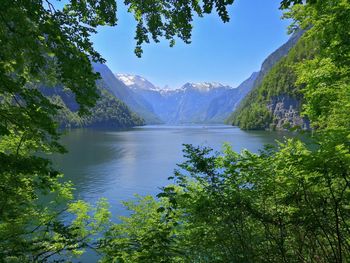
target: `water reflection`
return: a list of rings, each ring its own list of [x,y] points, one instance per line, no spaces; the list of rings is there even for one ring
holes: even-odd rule
[[[177,163],[183,162],[182,151],[184,143],[197,145],[208,146],[219,152],[224,142],[230,143],[235,151],[240,151],[245,148],[255,152],[262,148],[264,144],[274,144],[276,139],[281,139],[285,136],[291,134],[273,132],[255,131],[246,132],[231,126],[199,126],[146,126],[123,131],[112,131],[80,129],[70,131],[62,140],[63,145],[69,150],[68,154],[53,157],[53,162],[65,175],[66,180],[71,180],[76,188],[75,197],[94,203],[101,197],[106,197],[111,205],[111,210],[114,216],[114,221],[119,216],[126,213],[120,202],[124,200],[132,199],[135,193],[142,195],[150,194],[154,195],[159,192],[159,187],[168,184],[167,178],[172,175]],[[98,257],[90,251],[79,260],[83,262],[96,262]]]
[[[132,198],[134,193],[143,194],[154,194],[158,192],[158,187],[167,184],[167,177],[171,175],[177,163],[182,162],[182,144],[187,143],[212,147],[216,150],[221,150],[223,142],[229,142],[235,151],[240,151],[244,148],[257,152],[265,144],[274,144],[276,139],[281,139],[286,133],[275,133],[259,131],[250,132],[242,131],[237,128],[229,126],[146,126],[123,131],[110,131],[81,129],[73,130],[63,137],[62,143],[68,148],[69,153],[61,156],[55,156],[53,161],[64,173],[66,179],[72,180],[76,188],[76,197],[95,202],[100,197],[107,197],[111,202],[116,204],[118,210],[120,201]]]

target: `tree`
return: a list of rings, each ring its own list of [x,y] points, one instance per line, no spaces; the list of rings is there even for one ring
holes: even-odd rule
[[[86,115],[91,107],[95,105],[98,98],[96,83],[99,75],[92,70],[91,62],[105,62],[93,46],[89,36],[95,33],[97,27],[106,25],[113,26],[117,23],[116,11],[117,5],[115,0],[88,0],[84,1],[72,0],[59,9],[51,0],[3,0],[0,12],[0,130],[0,190],[0,258],[6,261],[31,260],[46,261],[54,254],[69,251],[79,254],[78,249],[88,246],[89,237],[108,222],[108,213],[103,202],[98,207],[94,218],[88,213],[92,208],[87,204],[80,201],[70,203],[66,206],[55,202],[65,202],[72,199],[71,190],[72,186],[68,183],[61,183],[59,172],[52,168],[50,161],[45,156],[51,153],[64,153],[65,149],[58,143],[59,135],[55,119],[62,108],[52,100],[47,99],[40,91],[39,85],[54,86],[58,84],[71,91],[80,107],[79,114]],[[139,57],[142,52],[141,44],[149,42],[150,37],[157,42],[160,37],[165,37],[173,45],[176,38],[183,39],[186,43],[190,42],[193,12],[200,16],[206,13],[210,13],[214,7],[224,22],[228,22],[227,6],[232,4],[233,0],[223,1],[206,0],[202,2],[196,1],[136,1],[125,1],[138,23],[136,30],[136,53]],[[69,216],[75,218],[71,224],[65,224],[63,218]],[[45,204],[44,199],[55,200]],[[49,194],[53,196],[43,197]]]
[[[174,174],[174,184],[165,187],[159,195],[159,202],[149,197],[127,206],[132,210],[132,215],[127,218],[121,218],[123,222],[112,227],[101,244],[105,262],[267,262],[346,262],[350,259],[349,234],[350,213],[348,205],[350,191],[347,179],[350,170],[348,149],[335,147],[332,140],[319,142],[320,146],[312,147],[296,139],[282,143],[275,149],[268,148],[258,154],[254,154],[247,151],[236,153],[227,145],[223,154],[217,155],[209,149],[185,145],[185,154],[187,161],[180,165],[181,169]],[[161,256],[167,260],[161,261]]]
[[[91,62],[105,62],[93,47],[90,38],[98,26],[109,25],[116,25],[116,2],[112,0],[71,0],[60,10],[48,0],[3,0],[0,12],[0,86],[0,172],[1,176],[0,221],[0,256],[5,261],[45,261],[55,254],[69,251],[80,254],[79,248],[87,247],[91,235],[102,230],[104,226],[109,224],[108,213],[104,201],[97,206],[95,216],[89,215],[90,205],[80,201],[70,203],[62,208],[56,202],[72,199],[70,183],[60,183],[60,175],[43,155],[55,152],[63,153],[65,149],[58,143],[59,133],[54,119],[61,107],[43,96],[38,88],[39,84],[50,86],[60,84],[73,93],[80,107],[80,115],[87,114],[89,108],[95,105],[97,98],[96,80],[100,77],[92,70]],[[125,2],[137,21],[135,53],[140,56],[142,52],[142,44],[147,43],[152,39],[157,42],[162,36],[173,45],[178,38],[190,43],[193,15],[202,16],[215,10],[225,23],[229,20],[227,6],[233,3],[233,0],[218,1],[210,0],[199,1],[134,0]],[[338,4],[339,11],[320,1],[310,0],[308,6],[315,5],[320,14],[330,15],[332,11],[337,11],[335,18],[340,27],[345,20],[347,13],[342,17],[342,7]],[[344,47],[335,61],[346,63],[346,35],[338,34],[341,46],[333,45],[335,52]],[[284,8],[301,2],[301,0],[285,0],[281,3]],[[74,215],[71,224],[63,223],[66,212]],[[51,193],[53,202],[45,203],[43,196]],[[322,13],[322,7],[327,7],[327,13]],[[348,94],[341,88],[342,92],[338,97]],[[337,116],[341,116],[347,113],[341,110]],[[310,78],[306,74],[302,81]],[[340,1],[346,7],[346,1]],[[331,108],[335,110],[333,101]]]
[[[153,239],[153,248],[165,240],[169,246],[167,251],[176,251],[167,262],[348,262],[350,258],[350,208],[350,81],[349,77],[350,59],[350,5],[348,0],[309,1],[283,1],[281,6],[290,7],[285,17],[294,19],[290,29],[302,28],[307,29],[302,39],[312,41],[318,48],[318,52],[302,60],[297,60],[293,66],[295,70],[295,81],[304,95],[303,112],[310,118],[314,136],[308,138],[306,143],[299,139],[286,140],[274,148],[268,147],[257,154],[245,150],[238,154],[226,145],[222,154],[213,153],[211,149],[185,145],[184,154],[187,159],[170,179],[174,182],[163,189],[158,196],[159,200],[152,200],[151,205],[145,206],[145,202],[149,201],[149,197],[132,206],[133,213],[118,226],[110,230],[101,243],[101,248],[107,261],[127,262],[140,252],[150,255],[151,250],[147,243],[138,243],[136,247],[132,241],[151,236],[154,225],[167,225],[171,234],[161,239]],[[120,247],[104,245],[119,242],[125,245]],[[253,114],[259,114],[259,105],[254,105],[257,109]],[[143,232],[137,232],[141,225]]]

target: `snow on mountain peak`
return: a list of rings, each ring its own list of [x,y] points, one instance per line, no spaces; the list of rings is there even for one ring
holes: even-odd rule
[[[116,74],[116,77],[124,83],[125,85],[130,86],[135,85],[135,77],[134,75],[126,74]]]
[[[182,88],[182,89],[186,89],[190,88],[197,89],[197,90],[205,92],[205,91],[209,91],[213,89],[222,88],[229,88],[229,87],[217,82],[201,82],[197,83],[186,83]]]
[[[148,90],[158,91],[162,94],[172,93],[183,92],[188,89],[192,89],[196,90],[200,92],[208,92],[212,90],[221,88],[226,89],[231,89],[231,86],[224,85],[218,82],[199,82],[197,83],[193,82],[189,82],[185,84],[180,88],[174,89],[168,88],[170,87],[159,88],[154,85],[146,79],[142,77],[137,75],[127,74],[115,74],[115,76],[127,86],[135,90],[139,89]]]
[[[156,87],[150,82],[146,79],[140,76],[136,75],[128,74],[123,74],[119,73],[114,75],[127,86],[131,88],[139,88],[149,90],[158,90],[158,88]]]

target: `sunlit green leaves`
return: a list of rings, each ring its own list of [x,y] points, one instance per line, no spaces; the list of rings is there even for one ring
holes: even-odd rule
[[[96,85],[99,75],[93,71],[91,62],[106,62],[94,48],[90,36],[95,34],[98,26],[115,26],[117,22],[117,2],[113,0],[66,1],[61,9],[49,1],[23,1],[3,0],[0,12],[0,173],[1,177],[0,190],[0,236],[0,258],[23,259],[46,261],[54,254],[70,251],[77,255],[81,253],[80,248],[86,247],[87,236],[102,230],[101,227],[109,217],[108,208],[101,202],[95,212],[88,204],[79,201],[69,205],[68,212],[76,214],[76,218],[71,225],[62,223],[57,207],[48,208],[40,202],[43,198],[51,198],[56,202],[64,202],[72,198],[70,183],[60,183],[60,175],[42,155],[54,153],[64,153],[64,149],[59,143],[58,121],[74,126],[99,124],[108,125],[111,120],[115,126],[121,127],[144,123],[141,119],[130,112],[124,104],[111,98],[111,95],[98,89]],[[142,52],[142,44],[147,43],[152,39],[157,42],[164,36],[173,46],[177,37],[183,39],[186,43],[190,43],[193,11],[202,16],[202,10],[199,1],[148,1],[125,1],[138,23],[136,30],[136,54],[140,56]],[[79,113],[71,113],[58,97],[48,98],[43,95],[41,85],[49,89],[61,86],[74,97],[79,106]],[[217,11],[224,21],[228,20],[226,8],[233,1],[215,1]],[[112,109],[106,109],[106,104],[115,104]],[[93,116],[87,116],[95,105]],[[3,239],[12,232],[11,238]],[[28,227],[35,229],[27,233]],[[100,93],[103,97],[97,102]]]
[[[134,14],[135,19],[138,23],[137,24],[135,39],[137,44],[135,50],[136,55],[140,57],[142,53],[142,44],[150,42],[150,38],[157,43],[162,37],[169,41],[171,47],[175,44],[176,39],[180,39],[187,43],[191,43],[192,24],[195,14],[201,17],[205,13],[211,13],[215,7],[215,11],[224,22],[229,22],[229,15],[227,10],[228,6],[233,4],[234,0],[222,1],[216,1],[210,0],[200,1],[196,0],[188,1],[173,1],[151,0],[138,1],[130,0],[126,0],[125,3],[128,7],[128,11]]]
[[[58,83],[75,93],[82,114],[88,112],[88,108],[94,105],[97,99],[96,82],[99,76],[92,71],[90,60],[103,61],[93,48],[89,38],[95,27],[107,23],[111,25],[115,23],[115,1],[89,1],[88,6],[67,6],[64,11],[57,10],[49,1],[10,1],[4,0],[0,12],[0,41],[1,45],[0,56],[0,160],[1,189],[0,208],[0,256],[1,260],[24,261],[45,261],[54,254],[86,246],[75,231],[83,231],[82,224],[75,227],[63,224],[64,204],[72,198],[71,184],[67,183],[60,183],[60,175],[51,165],[50,161],[42,154],[61,153],[66,152],[58,142],[59,136],[55,119],[60,108],[40,92],[39,85],[54,86]]]
[[[318,146],[309,146],[296,139],[286,141],[273,150],[269,148],[259,154],[254,154],[247,151],[236,153],[226,144],[223,155],[215,155],[207,148],[202,148],[186,145],[184,150],[188,160],[179,166],[183,169],[176,172],[174,178],[175,184],[164,188],[159,195],[159,202],[149,197],[127,204],[132,213],[129,217],[124,217],[121,223],[112,227],[101,243],[101,249],[105,254],[104,261],[129,262],[150,262],[154,260],[161,262],[184,262],[256,262],[303,262],[306,258],[312,263],[316,257],[323,262],[338,262],[340,249],[345,263],[350,256],[346,243],[350,241],[347,236],[347,226],[349,222],[350,212],[347,201],[350,196],[350,186],[347,179],[350,174],[350,167],[348,146],[338,144],[337,140],[326,136],[318,139]],[[160,238],[164,233],[174,233],[170,236],[166,235]],[[166,239],[166,251],[162,250],[164,243]],[[170,228],[163,232],[165,226]],[[155,251],[161,252],[158,256]]]

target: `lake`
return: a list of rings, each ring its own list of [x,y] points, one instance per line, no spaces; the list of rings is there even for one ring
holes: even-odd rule
[[[156,126],[144,126],[121,131],[113,131],[86,129],[78,129],[69,131],[62,139],[62,143],[69,150],[68,154],[53,157],[54,164],[65,174],[65,178],[72,181],[76,189],[75,194],[76,198],[85,200],[94,203],[101,197],[107,198],[110,203],[114,221],[120,214],[125,216],[126,212],[120,201],[133,199],[135,193],[142,195],[155,195],[159,192],[159,188],[168,184],[167,178],[172,175],[177,163],[183,162],[182,151],[184,143],[196,145],[208,146],[216,150],[221,150],[224,141],[230,143],[235,151],[240,151],[245,148],[254,152],[262,148],[264,144],[275,144],[276,139],[280,140],[285,136],[290,136],[290,134],[279,132],[253,131],[243,131],[236,127],[220,125],[172,126],[160,125]],[[97,258],[93,256],[89,253],[79,260],[83,262],[96,262]]]
[[[240,151],[245,148],[254,152],[262,148],[264,144],[275,144],[276,139],[281,139],[288,134],[281,132],[251,131],[243,131],[235,127],[219,125],[203,126],[144,126],[121,131],[113,131],[86,129],[78,129],[69,131],[62,139],[62,144],[69,150],[68,154],[55,156],[53,160],[55,165],[65,174],[65,178],[73,182],[76,189],[75,194],[77,198],[86,200],[94,203],[99,197],[106,197],[112,205],[113,212],[119,211],[122,207],[119,201],[131,199],[135,193],[142,195],[154,195],[158,193],[160,187],[168,183],[167,178],[172,175],[177,163],[183,162],[182,151],[184,143],[196,145],[208,146],[216,150],[221,150],[224,141],[230,143],[235,151]]]

